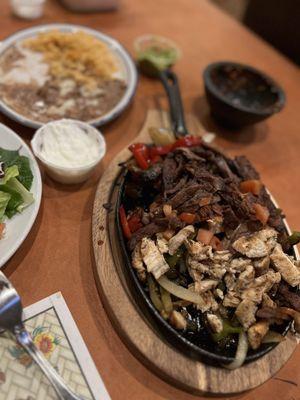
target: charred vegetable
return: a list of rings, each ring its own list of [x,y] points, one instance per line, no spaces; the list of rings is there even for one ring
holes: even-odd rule
[[[215,342],[222,340],[230,335],[235,334],[240,334],[242,331],[243,330],[241,326],[235,326],[231,325],[229,321],[225,320],[223,322],[223,330],[219,333],[214,333],[213,332],[212,337]]]
[[[292,233],[293,234],[289,236],[288,239],[289,244],[293,246],[298,244],[300,241],[300,232],[296,231]]]

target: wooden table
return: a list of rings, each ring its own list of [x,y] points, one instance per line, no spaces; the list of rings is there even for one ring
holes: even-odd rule
[[[48,0],[45,16],[39,23],[64,22],[83,24],[114,36],[131,51],[134,37],[149,32],[165,35],[176,41],[183,50],[183,56],[176,68],[180,78],[186,110],[197,114],[206,128],[219,134],[217,141],[232,154],[246,154],[255,164],[262,174],[263,179],[285,211],[292,228],[300,228],[300,215],[298,207],[300,195],[299,176],[300,160],[299,156],[300,146],[300,76],[298,68],[253,34],[204,0],[170,0],[150,1],[122,0],[119,12],[114,13],[83,15],[69,13],[53,0]],[[147,400],[170,399],[191,399],[195,397],[174,388],[157,378],[133,357],[114,331],[102,306],[93,277],[93,256],[91,244],[91,216],[95,189],[101,173],[115,154],[133,138],[143,122],[147,108],[153,104],[153,95],[164,92],[159,83],[141,77],[134,103],[121,118],[103,129],[107,140],[108,152],[102,165],[90,180],[82,186],[65,186],[57,184],[45,176],[43,188],[43,199],[39,215],[33,229],[22,247],[7,264],[4,271],[12,280],[23,298],[26,306],[58,291],[62,292],[113,400]],[[283,86],[287,94],[287,105],[283,112],[267,121],[239,132],[231,133],[218,128],[210,118],[203,94],[202,71],[209,62],[223,59],[235,60],[251,64],[266,71]],[[299,400],[300,378],[300,350],[298,350],[277,376],[259,388],[237,398],[261,400],[268,398],[286,400]],[[32,24],[10,17],[9,0],[1,0],[0,39]],[[14,124],[3,117],[3,121],[15,129],[22,137],[29,140],[33,132]]]

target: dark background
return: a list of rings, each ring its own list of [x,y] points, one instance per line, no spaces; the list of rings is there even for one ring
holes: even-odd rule
[[[210,0],[239,20],[299,65],[300,65],[300,0]]]

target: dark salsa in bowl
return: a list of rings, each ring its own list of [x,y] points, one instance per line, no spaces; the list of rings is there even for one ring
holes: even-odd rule
[[[153,128],[151,134],[155,144],[135,143],[129,147],[134,157],[124,164],[126,171],[120,203],[118,219],[121,225],[127,253],[131,261],[131,267],[143,291],[161,318],[187,342],[206,352],[227,360],[227,367],[233,369],[264,354],[284,339],[285,334],[291,325],[296,332],[300,331],[300,299],[297,290],[300,280],[300,265],[293,247],[300,239],[298,231],[289,236],[281,210],[275,206],[258,173],[246,157],[241,156],[230,159],[219,150],[203,142],[200,137],[186,136],[176,140],[171,132]]]

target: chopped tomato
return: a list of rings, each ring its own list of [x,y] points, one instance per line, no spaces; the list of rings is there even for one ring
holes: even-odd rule
[[[199,229],[198,231],[197,238],[196,238],[198,242],[200,242],[206,245],[210,244],[211,241],[214,235],[212,231],[205,229]]]
[[[268,208],[257,203],[254,203],[253,206],[257,220],[258,219],[264,226],[267,222],[270,214]]]
[[[124,207],[122,204],[119,209],[119,212],[122,229],[124,234],[127,239],[130,239],[132,234],[131,233],[127,219]]]
[[[127,221],[128,223],[129,228],[131,233],[133,233],[139,229],[143,226],[140,216],[138,214],[134,213],[129,217]]]
[[[191,213],[184,212],[180,214],[179,217],[182,221],[188,223],[188,224],[192,224],[195,221],[196,215]]]
[[[141,169],[148,169],[148,168],[150,164],[150,156],[148,147],[145,144],[141,143],[136,143],[129,146],[129,150],[132,152],[135,159],[138,165]]]
[[[3,236],[3,235],[5,228],[5,224],[4,223],[0,223],[0,240]]]
[[[219,238],[215,236],[213,236],[210,242],[210,244],[214,250],[219,251],[224,250],[223,245]]]
[[[176,141],[173,145],[173,149],[175,149],[179,147],[188,147],[199,146],[202,142],[201,137],[197,136],[191,136],[187,135],[189,136],[184,136]]]
[[[252,179],[254,180],[247,180],[240,183],[240,189],[242,193],[246,193],[250,192],[254,194],[255,195],[259,195],[261,189],[263,185],[262,185],[261,181]]]

